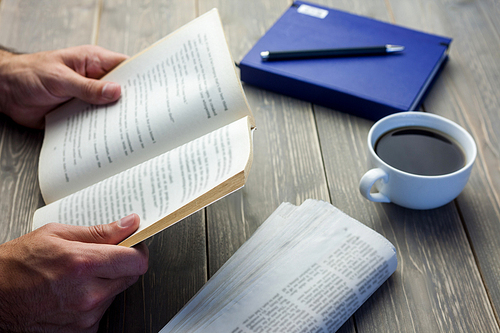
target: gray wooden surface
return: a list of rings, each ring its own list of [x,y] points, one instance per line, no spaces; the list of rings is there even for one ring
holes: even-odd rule
[[[366,136],[373,122],[245,85],[245,91],[257,122],[254,162],[246,187],[146,241],[150,249],[150,270],[139,282],[117,297],[101,322],[100,332],[158,332],[276,208],[283,201],[299,204],[308,197],[326,200],[386,236],[397,247],[399,264],[396,272],[340,330],[346,332],[498,332],[500,301],[500,247],[497,241],[500,229],[500,8],[496,0],[316,0],[321,4],[417,29],[454,38],[449,62],[424,103],[423,110],[444,116],[462,125],[474,136],[478,147],[478,157],[469,182],[462,194],[451,204],[429,211],[413,211],[390,204],[374,204],[362,198],[357,189],[359,179],[366,170]],[[237,62],[292,2],[287,0],[151,0],[147,1],[117,0],[0,0],[0,44],[26,52],[32,52],[92,43],[131,55],[213,7],[219,8],[232,55]],[[37,172],[38,158],[43,132],[22,128],[0,115],[0,244],[29,232],[33,212],[43,204],[38,187]]]

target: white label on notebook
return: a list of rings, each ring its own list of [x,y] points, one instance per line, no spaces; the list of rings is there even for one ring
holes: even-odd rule
[[[311,6],[304,4],[303,4],[299,6],[297,10],[298,12],[299,13],[323,19],[329,14],[328,10],[323,9]]]

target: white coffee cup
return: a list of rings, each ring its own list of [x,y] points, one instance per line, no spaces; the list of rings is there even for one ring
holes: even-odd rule
[[[464,129],[457,124],[443,117],[428,113],[420,112],[401,112],[383,118],[374,124],[370,130],[368,136],[369,162],[371,169],[362,176],[359,186],[361,194],[366,198],[375,202],[391,202],[404,207],[415,209],[430,209],[439,207],[448,203],[459,195],[468,181],[477,152],[476,145],[471,135]],[[377,140],[384,134],[393,129],[409,126],[415,126],[433,129],[446,134],[455,140],[461,147],[465,155],[465,165],[457,171],[442,175],[434,176],[427,176],[409,173],[395,168],[383,161],[376,153],[374,149]],[[379,192],[371,193],[373,185]]]

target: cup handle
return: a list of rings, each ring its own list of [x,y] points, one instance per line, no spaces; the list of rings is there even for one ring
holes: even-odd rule
[[[367,199],[374,202],[382,202],[389,203],[390,199],[383,194],[379,192],[375,193],[371,193],[371,190],[376,181],[380,179],[384,182],[388,182],[389,175],[386,172],[379,168],[375,168],[366,172],[362,177],[360,181],[359,188],[362,195]]]

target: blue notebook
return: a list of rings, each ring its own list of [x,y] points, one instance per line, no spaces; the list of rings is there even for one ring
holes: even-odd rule
[[[418,109],[431,85],[446,62],[451,39],[417,31],[301,1],[296,1],[263,36],[240,62],[241,80],[252,85],[373,120],[377,120],[389,114],[397,112]],[[405,47],[404,51],[398,54],[275,61],[263,62],[259,54],[263,51],[271,51],[338,48],[382,45],[386,44],[401,45]]]

